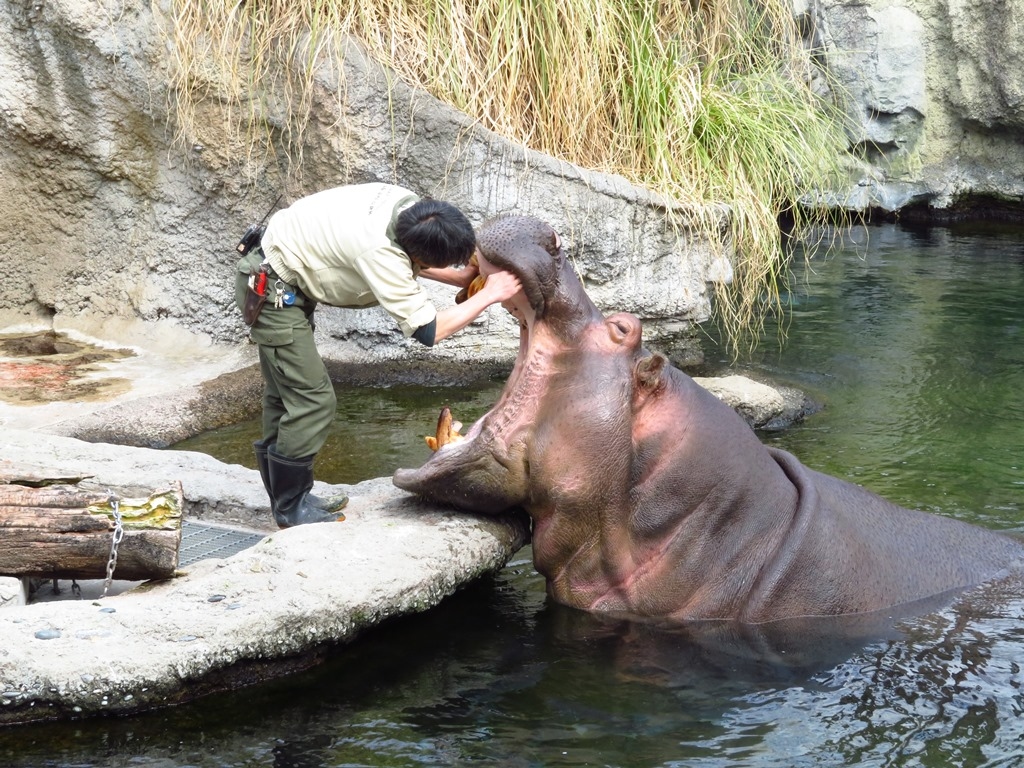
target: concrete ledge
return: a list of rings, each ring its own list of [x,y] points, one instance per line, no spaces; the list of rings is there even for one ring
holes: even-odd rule
[[[393,616],[426,610],[474,579],[501,568],[528,540],[525,520],[515,517],[486,518],[452,513],[427,505],[393,487],[388,477],[337,488],[351,495],[346,520],[269,533],[259,544],[227,559],[197,562],[175,579],[152,583],[100,600],[67,600],[29,604],[0,611],[0,723],[19,723],[111,713],[122,714],[170,705],[223,689],[243,686],[310,666],[330,647],[353,640],[361,631]],[[136,483],[154,483],[172,475],[181,478],[192,513],[216,521],[248,519],[265,526],[270,517],[258,472],[224,464],[202,454],[86,443],[74,439],[12,430],[0,469],[7,476],[44,467],[63,476],[91,475],[90,482],[114,484],[129,476]]]

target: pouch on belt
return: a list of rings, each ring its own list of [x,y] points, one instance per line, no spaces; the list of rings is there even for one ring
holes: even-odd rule
[[[244,322],[250,327],[255,323],[266,301],[269,277],[268,272],[269,266],[262,262],[262,256],[258,250],[254,253],[247,254],[238,264],[239,277],[245,280],[244,287],[240,281],[237,289],[241,295],[236,294],[236,299],[242,312]]]

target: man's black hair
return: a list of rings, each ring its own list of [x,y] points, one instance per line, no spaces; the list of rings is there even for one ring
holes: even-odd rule
[[[400,213],[397,218],[395,231],[398,244],[410,255],[430,267],[440,268],[465,265],[473,254],[476,244],[475,231],[466,216],[452,204],[425,197]]]

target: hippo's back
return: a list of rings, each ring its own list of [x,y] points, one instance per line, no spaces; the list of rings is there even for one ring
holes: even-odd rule
[[[853,613],[871,611],[907,603],[983,583],[1016,566],[1024,565],[1024,540],[944,516],[903,508],[860,486],[806,468],[788,453],[772,449],[773,454],[799,489],[801,510],[799,514],[801,535],[795,538],[793,551],[781,553],[785,574],[778,585],[797,595],[812,591],[827,595],[831,613]],[[808,581],[825,575],[816,585]]]

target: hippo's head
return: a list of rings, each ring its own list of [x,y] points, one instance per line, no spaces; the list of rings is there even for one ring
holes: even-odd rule
[[[588,296],[564,254],[559,237],[550,226],[534,217],[502,217],[486,224],[477,235],[483,274],[492,269],[508,269],[520,278],[524,291],[509,306],[521,324],[521,346],[514,368],[497,404],[469,430],[464,439],[437,452],[421,468],[397,470],[393,481],[400,488],[471,511],[493,513],[536,502],[541,495],[538,480],[552,471],[546,464],[553,450],[567,455],[574,440],[609,440],[610,421],[618,424],[621,442],[629,443],[628,394],[624,390],[609,398],[608,385],[624,387],[640,343],[640,323],[634,316],[621,314],[606,320]],[[580,456],[580,466],[591,467],[592,462]]]
[[[526,217],[504,217],[492,221],[485,225],[478,234],[478,249],[485,260],[497,268],[511,271],[520,277],[525,295],[537,314],[543,316],[549,303],[553,301],[560,288],[559,273],[565,262],[559,236],[550,226],[537,219]]]
[[[600,319],[600,313],[590,300],[571,267],[567,263],[559,235],[547,224],[533,217],[509,216],[496,219],[486,224],[478,233],[478,249],[483,259],[485,270],[491,268],[508,270],[520,278],[523,288],[521,300],[529,306],[521,308],[524,315],[530,315],[529,324],[536,320],[543,322],[550,330],[568,338],[579,331],[581,326]]]

